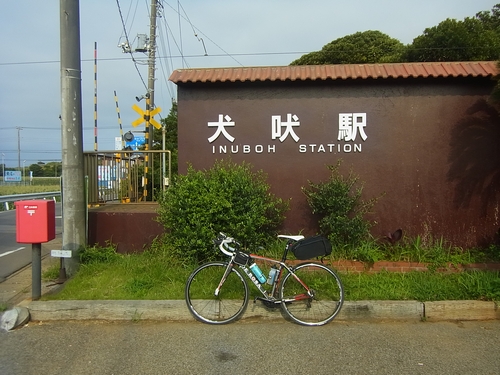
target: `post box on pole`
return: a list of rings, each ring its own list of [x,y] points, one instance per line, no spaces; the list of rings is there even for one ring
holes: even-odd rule
[[[41,243],[49,242],[55,238],[55,202],[52,200],[28,200],[24,201],[19,201],[15,202],[16,212],[16,241],[20,243],[32,243],[32,299],[37,301],[41,296]]]

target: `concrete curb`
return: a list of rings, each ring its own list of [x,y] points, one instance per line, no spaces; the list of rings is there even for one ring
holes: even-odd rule
[[[447,301],[425,302],[425,316],[427,321],[454,320],[489,320],[500,319],[500,310],[497,302],[490,301]]]
[[[190,315],[184,300],[169,300],[165,301],[151,300],[107,301],[31,301],[27,300],[20,305],[29,309],[32,321],[90,320],[115,321],[191,321],[195,319]],[[472,301],[447,301],[422,303],[417,301],[346,301],[336,320],[342,321],[412,321],[485,320],[500,319],[500,312],[496,303],[492,302]],[[280,309],[269,309],[258,302],[254,304],[250,302],[242,320],[284,320]]]

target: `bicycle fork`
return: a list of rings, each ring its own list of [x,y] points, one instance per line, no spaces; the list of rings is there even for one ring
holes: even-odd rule
[[[223,284],[224,284],[228,276],[232,270],[233,268],[233,264],[231,261],[226,268],[226,269],[214,293],[215,296],[218,296]]]

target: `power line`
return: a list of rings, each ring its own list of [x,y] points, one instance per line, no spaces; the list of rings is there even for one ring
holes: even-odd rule
[[[117,5],[118,7],[120,18],[122,23],[123,31],[124,32],[127,44],[130,48],[130,43],[128,35],[123,17],[120,5],[119,0],[116,0]],[[143,84],[147,91],[147,86],[143,78],[137,65],[137,62],[134,57],[132,53],[130,53],[130,55],[139,76]]]
[[[226,53],[222,54],[210,54],[209,57],[222,57],[245,56],[263,56],[286,55],[305,55],[314,52],[319,53],[323,53],[322,51],[303,52],[297,51],[291,51],[287,52],[261,52],[256,53],[252,52],[248,53],[236,53],[230,54]],[[0,66],[19,65],[55,64],[59,64],[60,60],[47,60],[45,61],[35,61],[13,62],[0,62]],[[472,50],[485,49],[489,47],[451,47],[449,48],[428,48],[412,49],[421,51],[428,50],[428,51],[435,50],[439,50],[443,51],[448,50],[463,50],[468,49]],[[180,58],[184,59],[191,58],[198,58],[205,57],[208,55],[202,54],[184,55],[157,56],[157,58],[164,59],[173,59]],[[118,57],[116,58],[98,58],[98,62],[109,61],[113,61],[128,60],[128,58]],[[81,62],[93,62],[95,59],[81,59]],[[356,51],[350,50],[347,52],[360,52],[361,50]],[[238,65],[245,66],[240,63],[238,62]],[[325,53],[330,53],[327,50]]]
[[[238,61],[235,57],[234,59],[235,54],[230,54],[228,53],[221,47],[216,43],[200,30],[193,25],[187,16],[187,15],[183,8],[183,10],[186,15],[186,16],[181,15],[179,11],[175,9],[169,4],[167,3],[163,0],[161,0],[163,4],[164,3],[175,12],[178,14],[179,18],[181,17],[187,21],[191,26],[193,30],[195,36],[199,41],[201,40],[205,51],[205,55],[204,56],[208,55],[206,51],[205,45],[202,39],[198,37],[197,32],[199,32],[211,42],[225,54],[225,56],[231,57],[238,65],[243,66],[245,66]],[[182,50],[181,53],[182,55]],[[209,55],[212,56],[214,55]]]

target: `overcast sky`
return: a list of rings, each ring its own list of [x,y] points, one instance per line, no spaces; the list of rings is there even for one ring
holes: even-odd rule
[[[158,53],[155,101],[165,117],[168,113],[171,101],[176,98],[176,86],[167,80],[173,69],[203,67],[248,66],[274,66],[287,65],[303,54],[318,50],[332,40],[361,31],[378,30],[406,44],[410,43],[428,27],[435,26],[447,18],[464,19],[484,10],[491,10],[498,0],[352,0],[348,1],[322,0],[159,0],[162,5],[162,17],[158,19]],[[7,167],[17,167],[20,149],[20,164],[28,166],[39,161],[61,161],[60,111],[60,81],[59,0],[26,0],[22,1],[2,1],[0,20],[4,34],[0,58],[0,150]],[[133,130],[131,122],[139,116],[131,109],[136,97],[146,93],[147,76],[146,57],[144,53],[133,53],[137,67],[132,60],[132,55],[124,53],[118,45],[126,40],[120,10],[127,34],[135,49],[137,34],[149,34],[149,18],[150,0],[80,0],[80,6],[84,151],[94,150],[94,43],[97,43],[98,150],[110,150],[115,148],[115,137],[120,137],[114,90],[117,94],[123,131]]]

